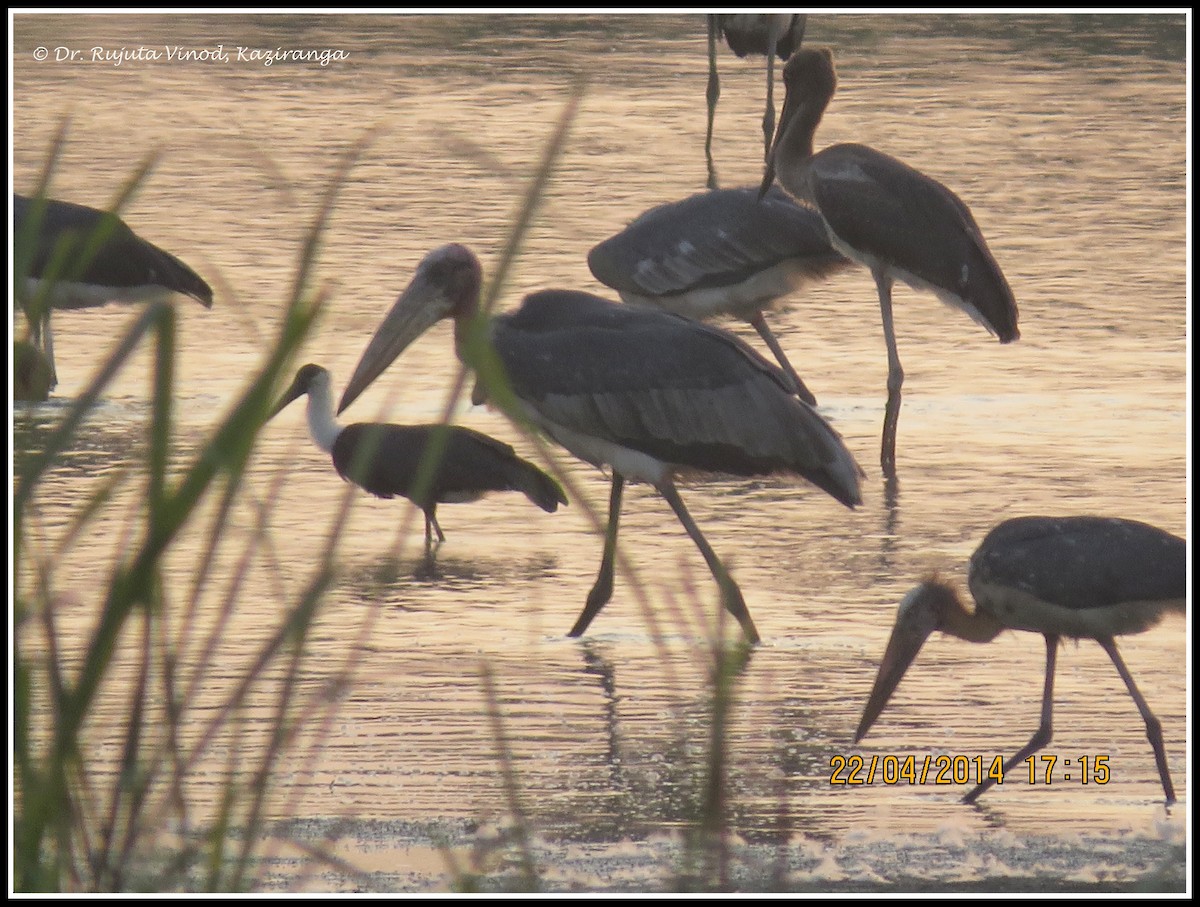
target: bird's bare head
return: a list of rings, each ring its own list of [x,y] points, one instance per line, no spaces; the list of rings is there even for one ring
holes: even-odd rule
[[[313,364],[306,364],[299,369],[293,381],[272,410],[268,418],[272,418],[292,402],[302,396],[306,395],[320,382],[324,382],[325,387],[329,388],[330,378],[328,371],[320,366]]]
[[[832,50],[827,47],[802,48],[791,56],[785,65],[783,73],[786,97],[796,100],[808,97],[831,97],[836,90],[837,79]]]
[[[413,342],[434,324],[445,318],[464,320],[473,317],[478,309],[482,273],[479,261],[469,249],[459,244],[451,244],[432,251],[423,259],[410,283],[400,295],[373,336],[359,361],[343,394],[338,409],[339,413],[347,407]]]
[[[910,591],[899,604],[895,623],[854,739],[856,743],[862,739],[886,706],[910,665],[914,662],[925,640],[936,630],[943,629],[951,619],[954,611],[962,611],[963,607],[955,590],[950,586],[934,578],[930,578]]]

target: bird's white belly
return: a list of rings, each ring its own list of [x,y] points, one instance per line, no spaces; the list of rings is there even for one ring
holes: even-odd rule
[[[111,287],[66,280],[55,280],[47,296],[50,306],[55,309],[74,309],[98,307],[111,303],[130,304],[143,303],[171,298],[172,292],[160,286]],[[39,291],[41,281],[36,278],[27,278],[26,289],[32,299]]]
[[[1102,607],[1072,608],[1046,602],[1019,590],[976,582],[972,584],[972,592],[980,606],[1009,628],[1081,638],[1094,638],[1142,632],[1157,624],[1165,612],[1172,609],[1183,610],[1180,601],[1167,600],[1150,602],[1137,601]]]
[[[658,486],[667,478],[671,470],[669,465],[651,456],[616,443],[586,434],[546,419],[529,403],[522,401],[526,413],[532,422],[541,430],[577,457],[598,467],[608,466],[629,480],[646,482]]]
[[[839,252],[847,258],[864,266],[874,274],[885,274],[918,291],[925,291],[934,295],[946,305],[961,310],[990,332],[992,328],[975,305],[966,300],[962,296],[943,287],[932,283],[891,262],[849,245],[837,236],[823,220],[830,243]],[[963,274],[961,283],[966,286],[969,275]]]
[[[478,501],[484,496],[486,492],[465,490],[465,491],[445,492],[438,497],[439,503],[468,503]]]
[[[700,287],[681,294],[658,296],[646,296],[629,292],[620,293],[622,300],[628,304],[656,308],[700,320],[726,315],[748,319],[767,304],[796,290],[805,282],[805,273],[798,264],[783,262],[762,271],[739,283],[720,287]]]

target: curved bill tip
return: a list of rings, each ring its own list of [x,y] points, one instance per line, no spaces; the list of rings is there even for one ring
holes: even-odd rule
[[[363,357],[358,364],[340,399],[337,409],[338,416],[356,400],[359,395],[367,388],[389,363],[384,363],[376,367],[367,365],[367,357],[365,353]]]
[[[392,351],[395,344],[395,332],[392,326],[394,309],[380,325],[361,356],[342,394],[337,409],[339,415],[361,395],[398,355],[399,350]]]

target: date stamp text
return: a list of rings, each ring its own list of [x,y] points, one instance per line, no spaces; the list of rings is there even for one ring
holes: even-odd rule
[[[1050,785],[1055,783],[1090,784],[1107,785],[1111,776],[1108,755],[1084,755],[1069,757],[1043,754],[1030,756],[1021,763],[1006,768],[1003,756],[969,756],[960,754],[896,755],[838,755],[831,756],[829,783],[834,786],[920,784],[949,785],[982,784],[989,780],[997,784],[1010,783],[1025,783],[1031,785]]]

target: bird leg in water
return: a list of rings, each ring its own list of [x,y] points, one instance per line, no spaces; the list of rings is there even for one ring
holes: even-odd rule
[[[43,316],[35,320],[33,333],[35,346],[39,345],[49,365],[50,375],[50,389],[56,388],[57,384],[56,364],[55,364],[50,316],[50,307],[47,302]]]
[[[773,333],[767,325],[761,309],[748,319],[750,324],[755,328],[769,348],[790,380],[793,393],[811,406],[816,406],[817,402],[815,397],[807,388],[802,380],[789,361]]]
[[[711,148],[714,124],[715,110],[720,94],[719,80],[716,67],[717,19],[716,15],[709,14],[707,17],[708,27],[709,75],[706,95],[708,108],[708,113],[705,149],[708,172],[707,188],[711,190],[719,188]]]
[[[687,532],[702,553],[714,577],[717,581],[725,608],[738,620],[748,641],[753,644],[760,643],[760,638],[738,586],[708,543],[691,517],[669,476],[657,488],[670,505]]]
[[[436,531],[438,546],[445,541],[445,536],[438,523],[436,517],[436,502],[429,509],[425,510],[425,548],[427,557],[431,552],[433,547],[432,542],[432,533]]]
[[[892,305],[892,278],[876,271],[875,276],[879,298],[888,356],[888,398],[885,410],[881,456],[881,465],[885,476],[894,477],[896,473],[895,466],[895,443],[904,374],[899,357],[895,335]]]
[[[1046,646],[1046,669],[1040,725],[1026,746],[1009,759],[1003,768],[1003,773],[1008,774],[1013,768],[1044,747],[1052,740],[1052,712],[1053,684],[1059,638],[1057,634],[1045,634]],[[996,782],[995,776],[990,776],[963,797],[963,803],[974,803],[976,799]]]
[[[1147,735],[1153,749],[1158,769],[1166,798],[1167,805],[1173,804],[1176,799],[1168,768],[1163,740],[1161,723],[1152,712],[1137,687],[1131,675],[1119,654],[1114,640],[1110,637],[1096,639],[1107,652],[1125,683],[1146,725]]]
[[[783,19],[777,15],[768,15],[768,40],[766,52],[767,74],[767,94],[766,109],[764,113],[763,128],[765,142],[764,153],[764,160],[769,159],[771,147],[775,129],[775,110],[773,100],[773,82],[776,48],[782,35],[783,27]]]
[[[613,589],[613,576],[616,544],[624,477],[614,470],[612,474],[608,523],[606,529],[602,562],[596,582],[589,594],[583,611],[569,633],[569,637],[577,637],[583,634],[591,621],[611,597]]]

